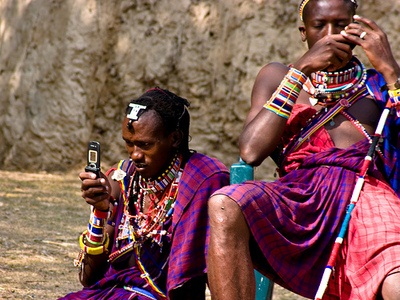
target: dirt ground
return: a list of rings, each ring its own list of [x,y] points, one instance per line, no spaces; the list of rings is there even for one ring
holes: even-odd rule
[[[42,173],[36,174],[0,171],[0,299],[55,299],[69,292],[82,289],[77,277],[77,271],[72,262],[78,253],[79,247],[77,241],[80,233],[85,229],[89,214],[89,207],[80,196],[80,182],[76,172],[64,175],[58,175]],[[275,285],[273,300],[295,300],[306,299],[295,295]]]

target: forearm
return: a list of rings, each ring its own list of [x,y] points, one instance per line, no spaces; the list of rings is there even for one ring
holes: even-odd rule
[[[257,166],[272,153],[279,144],[287,121],[283,118],[263,108],[258,115],[245,127],[239,139],[240,157],[247,163],[253,166]]]
[[[86,287],[92,285],[102,278],[107,270],[108,266],[108,254],[104,253],[100,255],[88,255],[87,253],[83,259],[81,267],[79,273],[79,279],[82,285]]]
[[[88,229],[83,232],[79,238],[79,242],[81,250],[75,264],[76,266],[80,267],[79,274],[79,278],[82,285],[87,286],[91,285],[103,277],[108,267],[108,254],[110,251],[112,246],[113,232],[113,225],[106,225],[108,218],[108,212],[97,212],[94,210],[91,215],[88,225]],[[111,219],[108,223],[112,223]]]

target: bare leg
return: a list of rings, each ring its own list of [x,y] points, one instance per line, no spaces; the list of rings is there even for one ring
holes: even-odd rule
[[[382,295],[383,299],[388,300],[396,300],[400,299],[400,273],[395,273],[388,275],[385,279],[382,286]]]
[[[208,253],[208,276],[211,294],[213,300],[220,300],[251,299],[255,299],[255,281],[253,267],[250,255],[249,246],[249,241],[250,233],[246,222],[238,205],[231,199],[225,196],[220,195],[216,195],[209,200],[210,232],[210,241]]]

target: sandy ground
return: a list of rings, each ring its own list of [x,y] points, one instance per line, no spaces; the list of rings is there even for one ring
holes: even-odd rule
[[[0,299],[55,299],[69,292],[82,289],[77,277],[77,269],[72,265],[79,249],[77,241],[80,232],[85,229],[89,214],[89,207],[80,196],[80,182],[75,171],[73,174],[59,175],[42,173],[36,174],[0,171]],[[292,300],[305,299],[288,292],[275,284],[273,299]]]

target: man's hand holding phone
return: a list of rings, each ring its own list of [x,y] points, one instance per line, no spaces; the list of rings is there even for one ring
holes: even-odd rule
[[[101,173],[100,168],[100,143],[95,141],[91,141],[88,145],[87,154],[87,165],[85,168],[85,172],[80,173],[79,176],[82,181],[81,188],[82,196],[88,204],[93,205],[96,209],[101,210],[108,210],[110,202],[109,201],[110,196],[109,192],[111,188],[109,183],[105,176]]]

